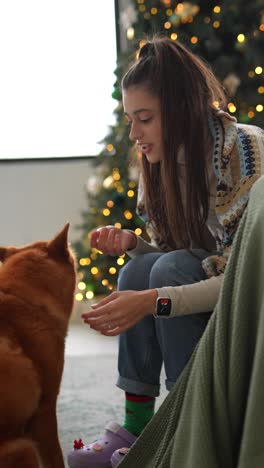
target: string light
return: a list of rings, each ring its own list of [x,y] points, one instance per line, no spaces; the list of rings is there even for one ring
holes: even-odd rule
[[[142,233],[142,229],[140,228],[136,228],[134,231],[136,235],[141,235]]]
[[[115,181],[120,180],[121,177],[120,176],[119,170],[116,168],[114,168],[113,171],[113,178]]]
[[[171,39],[175,41],[176,40],[177,40],[178,35],[176,33],[172,33],[170,37],[171,37]]]
[[[107,279],[103,279],[101,282],[103,286],[107,286],[109,282]]]
[[[99,251],[97,249],[93,248],[92,251],[91,255],[90,256],[92,260],[96,260],[97,259],[97,255]]]
[[[118,258],[117,260],[117,264],[121,266],[125,263],[125,260],[122,258]]]
[[[214,21],[213,23],[213,27],[216,28],[216,29],[220,27],[220,22],[218,21]]]
[[[248,74],[249,78],[253,78],[255,75],[254,71],[250,70],[252,71],[249,71]]]
[[[97,267],[92,267],[91,270],[90,269],[92,275],[94,275],[98,274],[99,270]]]
[[[258,112],[262,112],[263,110],[263,105],[260,104],[256,106],[256,111]]]
[[[116,274],[117,271],[115,267],[110,267],[109,269],[109,273],[112,275]]]
[[[260,74],[263,72],[263,68],[261,66],[257,66],[255,69],[255,73],[259,75]]]
[[[121,229],[122,227],[121,223],[117,222],[114,224],[115,227]]]
[[[253,118],[255,115],[255,114],[252,110],[248,112],[248,116],[249,118]]]
[[[172,9],[167,9],[166,12],[167,16],[171,16],[173,13]]]
[[[240,34],[237,36],[237,40],[239,43],[243,43],[245,40],[245,35],[244,34]]]
[[[158,9],[153,7],[153,9],[152,7],[150,11],[152,15],[156,15],[158,13]]]
[[[164,24],[164,28],[166,29],[170,29],[172,25],[169,21],[166,21]]]
[[[133,27],[129,27],[127,30],[126,35],[128,40],[132,40],[134,37],[135,32]]]
[[[228,102],[228,106],[229,112],[234,113],[236,112],[236,105],[235,107],[234,103],[230,102],[229,104]]]
[[[110,210],[108,208],[104,208],[106,209],[103,209],[102,214],[103,212],[103,215],[107,217],[108,216],[111,214]]]
[[[259,29],[260,31],[264,31],[264,24],[260,24]]]
[[[117,192],[119,193],[123,193],[124,191],[124,190],[121,184],[118,184],[116,187]]]
[[[78,289],[80,289],[82,291],[86,289],[86,284],[83,282],[79,282],[78,285]]]
[[[217,14],[220,13],[221,9],[220,6],[216,6],[213,8],[213,12]]]
[[[129,220],[132,219],[133,216],[132,213],[128,210],[127,209],[124,213],[124,217]]]
[[[75,295],[75,299],[78,301],[82,301],[83,299],[83,294],[79,293],[78,293]]]
[[[138,9],[139,9],[140,12],[145,12],[146,8],[146,6],[144,5],[140,5]]]
[[[258,89],[258,92],[259,94],[263,94],[264,92],[264,86],[260,86]]]
[[[194,36],[192,38],[191,36],[190,42],[193,44],[197,44],[198,42],[198,37]]]
[[[112,175],[111,175],[107,177],[106,177],[103,182],[103,187],[107,189],[108,188],[110,188],[113,183],[113,179],[114,180]]]
[[[112,200],[109,200],[108,202],[107,200],[107,204],[108,208],[112,208],[114,206],[114,202]]]
[[[135,193],[133,190],[128,190],[127,195],[130,199],[131,198],[134,197]]]
[[[79,261],[79,262],[81,266],[86,266],[90,264],[91,262],[92,261],[88,258],[81,258]]]
[[[114,148],[115,147],[111,144],[109,144],[106,146],[107,150],[107,151],[112,152]]]
[[[87,290],[86,297],[88,299],[92,299],[94,296],[94,292],[90,290],[88,292]]]
[[[136,183],[134,181],[130,181],[128,185],[130,188],[135,188],[136,187]]]

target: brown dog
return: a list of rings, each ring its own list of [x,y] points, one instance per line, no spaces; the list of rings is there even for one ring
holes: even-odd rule
[[[67,224],[60,233],[48,242],[40,241],[21,248],[9,247],[0,247],[0,259],[3,263],[0,269],[0,468],[63,468],[64,464],[57,431],[56,405],[64,364],[64,342],[73,305],[75,285],[75,271],[74,258],[68,246],[67,238],[69,225]]]

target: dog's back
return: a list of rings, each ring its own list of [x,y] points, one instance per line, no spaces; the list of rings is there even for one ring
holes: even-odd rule
[[[73,303],[75,284],[75,270],[73,257],[68,247],[67,239],[68,225],[50,242],[38,242],[18,249],[13,247],[9,248],[0,247],[0,260],[4,261],[0,269],[0,468],[62,468],[64,464],[57,433],[56,404],[64,363],[64,343]]]

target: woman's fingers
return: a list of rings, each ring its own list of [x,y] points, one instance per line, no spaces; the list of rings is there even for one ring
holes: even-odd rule
[[[103,330],[100,332],[102,335],[109,336],[116,336],[128,330],[132,325],[128,326],[123,326],[117,327],[113,329],[109,329]]]
[[[116,291],[112,293],[97,304],[95,304],[89,312],[82,314],[82,317],[85,323],[95,330],[106,335],[116,335],[132,327],[146,315],[146,311],[152,310],[153,295],[151,289],[151,301],[146,301],[145,297],[148,292],[140,291]],[[154,300],[156,300],[156,291],[154,290]]]
[[[112,329],[125,326],[130,327],[131,325],[131,321],[129,321],[123,318],[117,319],[113,319],[112,317],[108,316],[103,318],[99,319],[101,320],[96,320],[84,321],[89,324],[91,328],[97,331],[100,331]]]
[[[111,321],[109,315],[103,315],[105,316],[84,318],[84,322],[89,324],[91,327],[100,326],[105,325],[103,324],[108,323]]]
[[[113,301],[116,297],[116,293],[114,292],[100,300],[99,302],[91,305],[92,309],[98,309],[98,308],[107,304]]]

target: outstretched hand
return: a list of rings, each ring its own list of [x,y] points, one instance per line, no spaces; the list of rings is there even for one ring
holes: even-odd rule
[[[92,311],[82,314],[82,317],[85,323],[89,324],[91,328],[107,336],[115,336],[127,330],[132,327],[146,316],[152,314],[155,309],[155,303],[158,295],[156,289],[149,289],[151,290],[137,291],[128,290],[124,291],[117,291],[112,293],[98,303],[92,305]]]

